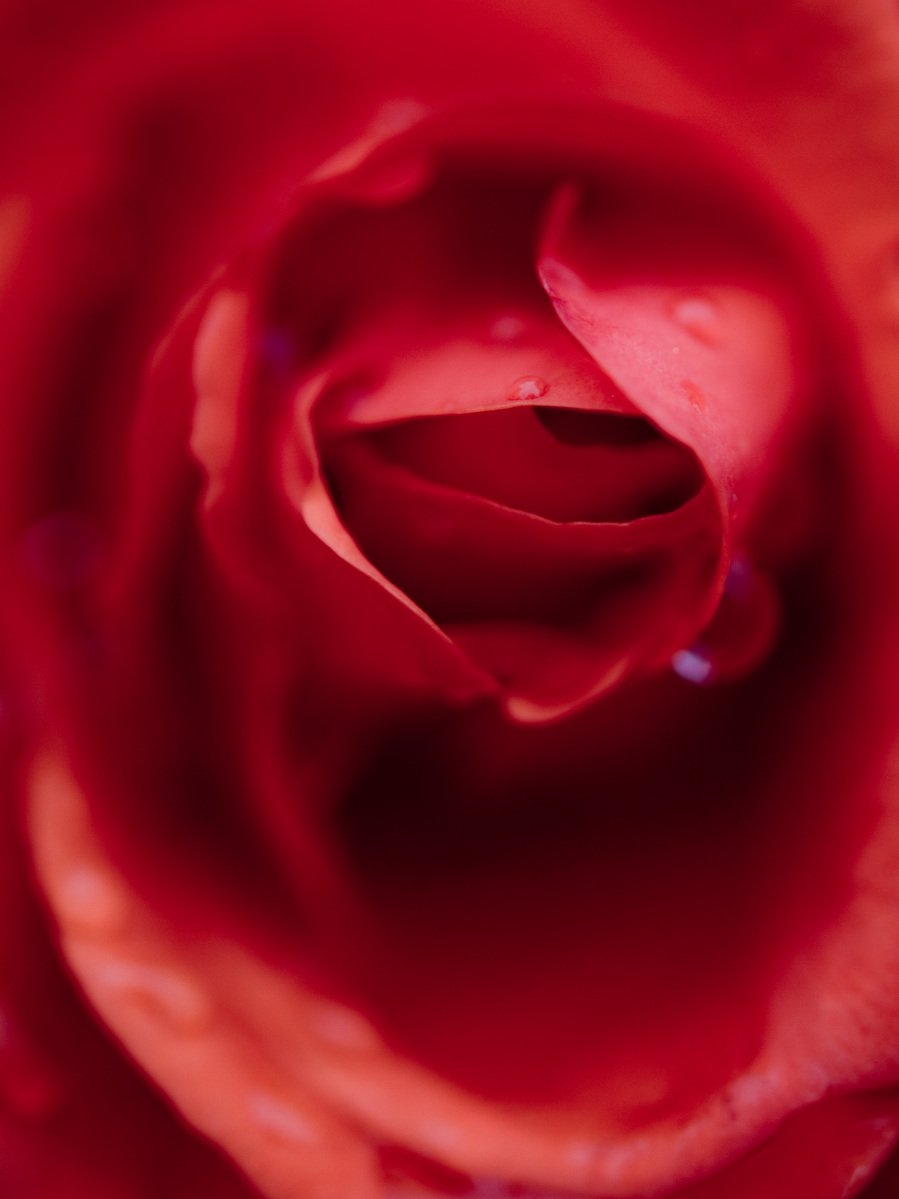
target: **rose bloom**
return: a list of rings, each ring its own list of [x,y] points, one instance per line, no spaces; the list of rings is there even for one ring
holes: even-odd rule
[[[3,552],[0,742],[6,779],[1,846],[0,1193],[13,1199],[411,1199],[444,1195],[538,1199],[892,1199],[899,1182],[899,720],[899,9],[869,0],[662,3],[657,0],[290,0],[6,0],[0,11],[0,542]]]

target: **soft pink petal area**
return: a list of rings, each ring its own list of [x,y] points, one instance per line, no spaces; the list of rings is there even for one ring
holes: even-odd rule
[[[205,972],[200,945],[180,923],[177,934],[139,899],[129,882],[110,866],[79,791],[51,754],[39,760],[31,774],[30,823],[37,869],[59,929],[60,949],[90,1000],[142,1069],[163,1089],[170,1104],[199,1132],[221,1144],[268,1199],[319,1199],[342,1194],[374,1199],[378,1196],[368,1150],[361,1140],[301,1085],[292,1085],[277,1055],[271,1056],[253,1033],[218,1007],[210,983],[224,981]],[[200,1189],[190,1193],[231,1196],[226,1168],[216,1162],[223,1189],[202,1190],[205,1181],[197,1177]],[[124,1111],[140,1139],[148,1135],[139,1111],[129,1105]],[[234,1195],[250,1194],[250,1188],[238,1188]]]
[[[660,1125],[622,1137],[592,1134],[582,1118],[571,1121],[564,1111],[486,1104],[390,1052],[366,1017],[309,990],[301,975],[276,968],[220,931],[221,913],[211,913],[205,930],[195,920],[193,937],[153,911],[120,872],[98,839],[83,795],[59,759],[49,754],[37,760],[30,779],[29,819],[38,872],[60,930],[62,951],[90,998],[130,1052],[191,1123],[220,1142],[270,1199],[326,1199],[337,1193],[372,1198],[383,1194],[372,1143],[404,1143],[485,1182],[492,1176],[519,1180],[544,1195],[566,1190],[615,1196],[665,1193],[679,1177],[704,1173],[724,1146],[733,1154],[761,1146],[722,1176],[685,1193],[697,1199],[747,1199],[767,1168],[775,1171],[773,1196],[787,1175],[798,1184],[791,1198],[822,1199],[810,1187],[817,1180],[839,1181],[848,1196],[896,1136],[896,1104],[890,1097],[850,1098],[812,1108],[764,1142],[772,1095],[763,1076],[743,1075],[690,1120]],[[825,1136],[828,1148],[824,1163],[801,1148]]]
[[[217,1199],[251,1199],[258,1194],[220,1155],[197,1138],[125,1059],[78,994],[59,956],[59,946],[36,888],[16,818],[14,798],[19,782],[10,766],[15,741],[10,735],[10,712],[6,710],[1,731],[5,801],[0,816],[0,950],[5,966],[0,994],[0,1177],[4,1199],[113,1199],[145,1193],[185,1199],[214,1194]],[[88,871],[75,873],[69,879],[70,900],[84,912],[105,910],[114,918],[117,898]]]
[[[715,1177],[697,1185],[671,1192],[673,1199],[845,1199],[861,1194],[862,1199],[894,1199],[897,1173],[892,1163],[881,1176],[879,1169],[899,1135],[899,1102],[894,1091],[870,1096],[832,1100],[816,1104],[792,1117],[781,1129]],[[391,1147],[383,1150],[388,1199],[435,1199],[440,1196],[474,1199],[499,1196],[517,1199],[589,1199],[585,1196],[504,1183],[490,1178],[471,1178],[449,1171],[437,1163]],[[877,1180],[866,1189],[864,1184],[877,1173]]]
[[[677,1199],[783,1199],[850,1199],[861,1192],[868,1199],[869,1192],[863,1189],[899,1139],[899,1097],[894,1091],[822,1101],[791,1117],[772,1137],[713,1179],[675,1192]]]
[[[751,5],[729,0],[711,9],[700,0],[671,8],[662,0],[607,0],[603,13],[621,22],[641,48],[666,67],[679,86],[669,86],[666,102],[672,111],[705,128],[753,166],[788,203],[811,237],[828,285],[833,288],[847,328],[858,348],[863,390],[869,394],[882,426],[895,442],[899,434],[895,381],[899,371],[899,341],[895,334],[899,302],[897,246],[899,242],[899,15],[895,5],[875,0],[809,5],[797,0]]]
[[[737,279],[719,278],[724,264],[712,254],[705,279],[701,241],[694,261],[685,252],[697,237],[696,228],[668,226],[675,249],[667,258],[652,256],[658,230],[648,248],[643,242],[645,215],[582,213],[575,193],[562,191],[551,214],[539,260],[540,276],[560,318],[640,411],[671,436],[694,450],[714,483],[724,512],[751,509],[760,489],[778,466],[781,437],[788,421],[795,418],[800,389],[805,385],[786,314],[774,299]],[[638,248],[633,257],[621,253],[622,241]]]
[[[331,366],[338,379],[345,378],[348,384],[328,404],[322,404],[322,425],[335,431],[395,422],[417,417],[490,411],[538,401],[543,406],[635,415],[632,404],[604,377],[563,331],[554,329],[548,320],[530,322],[515,346],[489,340],[490,327],[503,318],[503,309],[495,308],[481,317],[447,311],[443,338],[438,341],[437,314],[424,326],[410,311],[392,311],[390,322],[380,322],[355,341],[351,352]]]

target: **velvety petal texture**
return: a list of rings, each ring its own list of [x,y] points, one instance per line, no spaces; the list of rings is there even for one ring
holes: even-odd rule
[[[411,1199],[453,1195],[545,1199],[842,1199],[891,1196],[899,1141],[898,411],[899,13],[876,3],[667,5],[651,0],[511,0],[168,3],[9,1],[0,12],[0,508],[0,749],[5,767],[0,1009],[0,1190],[16,1199],[163,1193],[231,1199]]]

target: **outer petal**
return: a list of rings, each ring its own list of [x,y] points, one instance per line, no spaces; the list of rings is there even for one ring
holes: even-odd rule
[[[347,17],[337,42],[354,26],[360,36],[344,79],[372,78],[373,84],[344,119],[347,127],[392,74],[410,91],[420,90],[435,102],[464,91],[458,66],[471,63],[471,46],[477,42],[479,86],[501,90],[518,80],[522,89],[535,94],[544,83],[548,90],[577,75],[578,86],[589,92],[598,72],[603,86],[621,97],[654,104],[722,133],[729,145],[740,146],[793,197],[793,202],[827,248],[826,269],[848,310],[860,318],[862,350],[859,359],[883,412],[892,415],[897,368],[892,282],[882,289],[882,269],[895,239],[896,154],[895,17],[892,9],[868,4],[850,11],[787,6],[760,9],[755,65],[738,54],[746,39],[734,37],[733,10],[727,6],[707,24],[706,15],[689,25],[708,31],[708,39],[666,37],[667,26],[657,5],[621,19],[639,22],[640,12],[650,12],[652,34],[685,64],[680,82],[672,83],[672,74],[633,48],[615,58],[623,43],[620,35],[592,22],[592,6],[555,7],[553,19],[541,8],[520,6],[509,22],[485,18],[490,33],[479,42],[471,38],[472,20],[482,29],[483,6],[430,32],[431,11],[417,19],[412,8],[390,9],[392,15],[425,65],[418,71],[408,63],[396,74],[399,58],[391,49],[390,36],[379,38],[380,15],[366,18],[365,8],[328,10],[326,20]],[[198,143],[218,147],[205,161],[226,160],[228,169],[203,177],[203,162],[193,162],[187,138],[180,183],[158,207],[157,212],[145,213],[141,234],[153,251],[138,259],[140,271],[153,278],[153,257],[173,255],[182,265],[177,277],[142,289],[122,318],[122,327],[131,331],[125,343],[138,359],[173,308],[173,300],[189,291],[226,241],[260,208],[247,197],[257,188],[272,193],[284,180],[272,163],[286,130],[309,136],[308,160],[325,153],[325,144],[340,141],[344,127],[320,131],[309,118],[312,105],[293,123],[278,118],[286,110],[276,85],[270,92],[261,86],[259,63],[251,75],[264,120],[224,121],[234,135],[227,148],[215,134],[223,116],[234,118],[234,108],[214,100],[194,129]],[[19,531],[51,505],[69,501],[79,489],[68,475],[68,492],[50,468],[46,480],[34,480],[29,466],[34,432],[47,416],[55,427],[57,393],[69,403],[110,390],[106,412],[117,409],[120,395],[135,391],[136,372],[131,368],[103,373],[96,337],[123,294],[110,288],[91,343],[85,321],[68,342],[79,347],[28,392],[36,399],[26,412],[7,415],[4,425],[4,509],[10,512],[10,577],[20,578]],[[100,79],[89,110],[71,115],[74,161],[103,124],[103,113],[121,112],[122,97],[151,86],[172,45],[187,31],[187,53],[178,68],[182,79],[196,69],[196,33],[203,8],[191,8],[148,44],[143,29],[121,41],[105,60],[86,62],[84,70]],[[66,297],[73,278],[79,281],[79,298],[87,276],[79,255],[56,257],[57,237],[51,235],[54,257],[30,249],[28,270],[20,276],[14,300],[6,308],[10,338],[2,377],[6,395],[15,391],[42,340],[51,328],[70,328],[72,309]],[[29,645],[21,657],[38,662],[43,703],[74,699],[80,688],[59,682],[64,672],[49,664],[48,642],[62,632],[39,588],[20,579],[24,591],[16,622]],[[874,932],[869,945],[876,968],[884,944],[892,944],[895,901],[886,861],[883,874],[876,872],[859,914],[864,924],[865,908],[875,907],[885,920],[886,937]],[[64,184],[73,162],[62,160],[31,175],[43,193],[56,189],[61,199],[89,196],[99,177],[94,174],[83,187]],[[871,1028],[869,1047],[887,1073],[893,1064],[885,1050],[884,1031],[896,1026],[889,994]],[[555,21],[565,21],[564,54],[534,53],[533,31]],[[148,135],[142,149],[151,159],[143,182],[160,174],[170,139],[155,143]],[[53,204],[38,199],[36,218],[39,230],[59,232],[61,222]],[[862,65],[849,88],[839,84],[848,51]],[[57,116],[59,98],[73,82],[64,80],[48,93],[47,113]],[[896,519],[893,507],[879,507],[881,497],[872,487],[868,511],[881,511],[888,526]],[[873,687],[870,664],[854,679],[853,690],[864,694]],[[297,62],[280,60],[281,68],[273,73],[282,81],[297,79]],[[68,425],[57,426],[62,458],[72,455]],[[893,647],[885,642],[875,664],[878,672],[894,661]],[[150,64],[141,85],[132,90],[131,74],[136,61]],[[834,108],[824,120],[819,102],[822,82]],[[230,45],[239,47],[246,20],[235,20]],[[68,715],[57,724],[71,736],[76,723]],[[864,1081],[848,1069],[842,1080],[851,1087]],[[101,156],[94,148],[87,154],[88,174]],[[215,209],[222,190],[229,193],[225,212]],[[103,439],[98,461],[108,461],[109,442]],[[703,76],[710,81],[711,97],[695,82]],[[118,55],[125,66],[113,74],[111,64]],[[891,782],[886,804],[894,803],[895,787]],[[265,53],[258,61],[270,67],[273,58]],[[130,207],[122,202],[123,192],[111,208]],[[510,51],[508,59],[496,53],[499,46]],[[846,975],[838,961],[833,975]],[[858,943],[850,925],[849,941]],[[216,220],[203,220],[214,209]],[[758,47],[766,54],[759,65]],[[374,44],[384,56],[371,54]]]

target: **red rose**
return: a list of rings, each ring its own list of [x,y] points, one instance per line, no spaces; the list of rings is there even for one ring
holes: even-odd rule
[[[54,5],[4,6],[4,201],[0,213],[0,499],[4,554],[4,750],[12,799],[4,809],[6,983],[0,1001],[0,1175],[14,1199],[132,1193],[318,1199],[447,1195],[831,1199],[892,1195],[889,1153],[899,1138],[899,906],[894,742],[899,682],[896,456],[899,16],[872,6],[542,4],[312,4]]]

